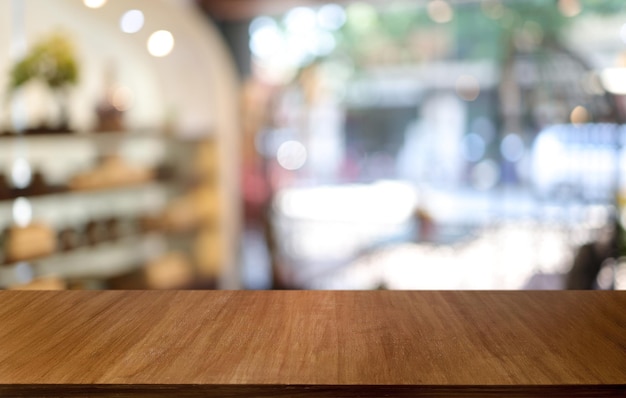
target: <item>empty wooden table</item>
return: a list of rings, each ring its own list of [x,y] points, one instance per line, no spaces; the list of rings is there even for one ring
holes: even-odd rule
[[[626,396],[626,292],[329,292],[299,291],[265,292],[235,291],[198,291],[0,292],[0,396],[88,396],[263,397],[276,396],[375,397],[388,396],[425,397]]]

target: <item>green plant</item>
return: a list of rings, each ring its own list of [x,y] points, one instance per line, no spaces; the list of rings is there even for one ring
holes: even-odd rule
[[[11,98],[21,87],[31,81],[40,81],[47,85],[55,97],[58,108],[58,120],[55,124],[59,130],[65,131],[69,129],[68,98],[69,92],[68,88],[78,82],[79,69],[71,41],[65,36],[59,33],[53,33],[34,45],[24,58],[17,62],[10,71],[10,75],[7,100]],[[52,124],[48,122],[48,127]]]
[[[56,33],[35,44],[26,57],[15,64],[11,71],[9,91],[12,93],[19,88],[28,82],[34,79],[39,79],[46,83],[50,88],[54,90],[66,87],[77,83],[79,73],[78,66],[71,41],[63,35]]]

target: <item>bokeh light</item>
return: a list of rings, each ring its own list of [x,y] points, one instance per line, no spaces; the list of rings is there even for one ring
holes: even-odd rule
[[[499,181],[500,177],[500,171],[497,163],[494,160],[488,159],[479,163],[473,168],[471,177],[473,186],[479,190],[487,190],[491,189],[495,187]]]
[[[582,12],[582,7],[579,0],[558,0],[558,8],[562,15],[569,17],[573,17],[578,15]]]
[[[296,7],[287,13],[284,19],[284,23],[288,31],[294,33],[306,33],[315,30],[317,23],[317,15],[315,11],[307,7]]]
[[[589,113],[585,107],[581,106],[576,106],[571,112],[570,116],[570,120],[572,124],[578,125],[583,124],[588,122],[590,117]]]
[[[12,209],[13,219],[16,225],[20,227],[25,227],[31,223],[32,217],[32,208],[31,204],[28,199],[23,197],[19,197],[14,201]]]
[[[378,22],[378,14],[376,10],[372,5],[364,3],[354,3],[347,7],[348,24],[350,29],[354,30],[354,31],[363,33],[368,31],[375,27]]]
[[[313,59],[316,43],[316,38],[315,34],[311,34],[303,35],[302,34],[289,36],[286,40],[286,44],[285,53],[280,55],[286,65],[291,66],[302,66]]]
[[[317,13],[317,17],[318,25],[322,28],[331,31],[335,31],[340,29],[346,23],[347,17],[345,10],[340,6],[336,4],[328,4],[323,6],[319,9]]]
[[[334,37],[331,33],[327,32],[320,32],[311,36],[312,45],[312,53],[319,56],[323,56],[327,55],[331,53],[335,50],[336,46],[336,41]]]
[[[132,91],[128,87],[124,86],[116,86],[113,91],[112,100],[112,104],[116,109],[120,111],[124,111],[128,110],[132,107],[134,99]]]
[[[491,142],[495,137],[495,127],[493,122],[487,117],[482,116],[477,118],[471,123],[472,130],[481,136],[485,141],[487,143]]]
[[[277,152],[277,160],[280,166],[287,170],[294,171],[303,167],[307,159],[307,150],[303,144],[294,140],[289,140],[280,145]]]
[[[139,32],[142,28],[144,24],[144,14],[139,10],[133,9],[135,10],[130,10],[124,13],[120,19],[120,28],[123,32],[131,34],[134,33]]]
[[[466,160],[472,162],[477,162],[484,156],[486,148],[485,140],[479,134],[473,133],[469,133],[464,137],[463,154]]]
[[[276,54],[284,52],[285,46],[285,39],[276,24],[265,24],[257,28],[253,33],[250,40],[250,49],[255,56],[264,59],[270,58]]]
[[[333,4],[322,7],[318,11],[305,7],[297,7],[288,12],[283,19],[284,29],[274,19],[267,16],[262,16],[253,20],[249,27],[250,39],[249,44],[250,50],[255,57],[253,67],[257,76],[268,82],[283,82],[288,80],[296,73],[297,69],[310,63],[317,57],[327,56],[333,52],[337,46],[336,37],[330,32],[334,29],[338,29],[346,22],[346,15],[342,8]]]
[[[175,42],[172,33],[166,30],[160,30],[151,34],[148,40],[147,47],[150,54],[156,57],[162,57],[166,56],[171,53],[174,47]]]
[[[96,9],[101,7],[105,5],[107,1],[108,0],[83,0],[83,2],[86,7]]]
[[[17,158],[13,163],[11,171],[11,179],[13,184],[16,188],[21,189],[26,188],[30,184],[32,177],[32,172],[31,167],[28,161],[24,158]]]
[[[539,222],[560,223],[562,215],[552,208],[552,190],[542,188],[544,180],[560,189],[560,176],[569,166],[567,142],[543,134],[550,126],[561,125],[583,135],[590,125],[579,128],[570,125],[592,122],[612,123],[619,117],[606,97],[600,71],[609,66],[625,66],[613,62],[626,42],[626,24],[616,16],[602,33],[586,36],[586,31],[604,25],[603,12],[583,0],[554,0],[527,5],[505,0],[480,0],[470,1],[436,0],[379,3],[358,0],[328,5],[298,2],[298,7],[281,16],[256,18],[249,26],[253,73],[262,68],[266,76],[270,72],[293,79],[273,79],[285,85],[285,92],[277,94],[278,109],[264,128],[291,131],[258,150],[276,167],[299,173],[278,172],[279,189],[288,190],[300,184],[345,184],[403,178],[420,188],[419,204],[438,225],[460,225],[477,230],[490,224],[494,215],[499,220],[530,220],[540,213]],[[305,198],[306,206],[284,205],[288,217],[324,218],[345,217],[344,210],[332,215],[317,198]],[[331,166],[318,151],[332,146],[317,137],[333,130],[338,162]],[[614,69],[610,88],[626,92],[626,69]],[[349,246],[330,234],[320,233],[318,238],[334,250]],[[563,263],[557,271],[565,273],[571,247],[556,249]],[[313,240],[304,239],[308,248],[294,251],[298,256],[320,251]],[[454,206],[431,198],[435,196],[460,198]],[[457,240],[456,233],[438,232],[440,241]],[[344,203],[354,211],[359,199],[348,198]],[[607,42],[593,55],[594,43]],[[556,43],[572,50],[573,54],[557,49]],[[542,205],[548,207],[546,219],[539,211]],[[314,122],[300,122],[301,113]],[[572,202],[583,198],[573,191]],[[481,248],[480,257],[488,255],[488,249]],[[287,252],[299,245],[285,244]],[[609,176],[599,176],[600,185]],[[518,284],[524,286],[529,273]],[[587,53],[594,57],[583,62]]]
[[[601,80],[602,84],[607,91],[613,94],[626,95],[626,68],[616,67],[612,68],[607,68],[602,71],[600,75]]]
[[[457,78],[456,83],[456,89],[457,95],[461,98],[466,101],[473,101],[477,99],[480,93],[480,86],[479,82],[477,78],[471,75],[462,75]]]
[[[251,21],[249,28],[249,32],[250,36],[254,36],[255,33],[265,28],[277,28],[277,24],[275,20],[268,16],[260,16]]]
[[[434,22],[441,23],[445,23],[450,22],[453,18],[454,13],[452,8],[448,2],[444,0],[431,0],[427,6],[427,12],[429,16]]]
[[[510,162],[519,162],[524,156],[525,152],[525,148],[524,143],[521,137],[517,134],[507,134],[504,138],[501,143],[500,149],[502,154],[503,158]]]

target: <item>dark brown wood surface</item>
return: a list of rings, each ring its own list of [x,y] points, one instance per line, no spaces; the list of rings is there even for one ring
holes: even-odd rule
[[[626,292],[324,292],[302,291],[262,292],[231,291],[11,292],[0,292],[0,396],[250,396],[323,396],[334,397],[423,396],[430,397],[461,396],[626,396]]]

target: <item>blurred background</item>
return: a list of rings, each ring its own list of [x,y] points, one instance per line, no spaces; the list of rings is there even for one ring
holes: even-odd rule
[[[626,178],[626,3],[620,0],[425,0],[419,1],[223,0],[13,0],[0,3],[0,81],[2,104],[0,111],[0,288],[35,289],[616,289],[626,289],[623,232]]]

